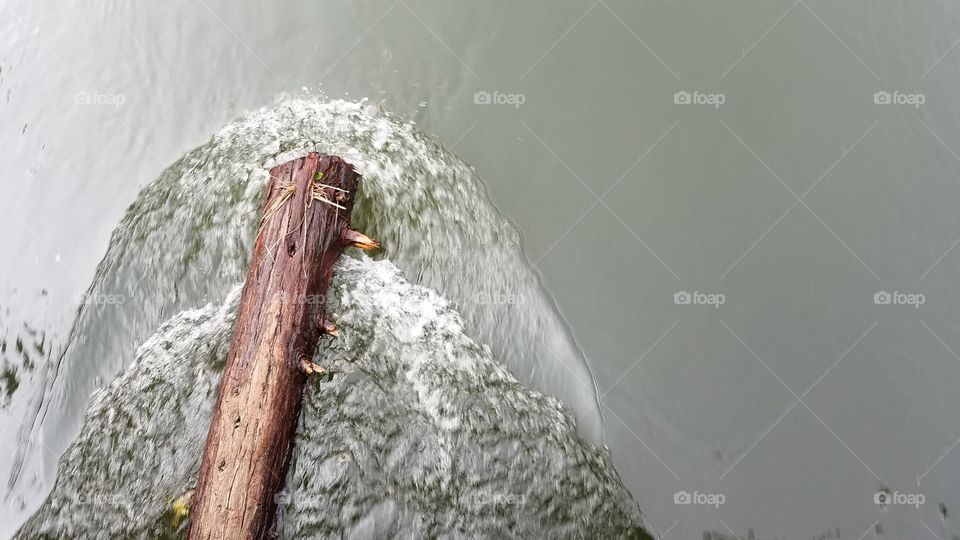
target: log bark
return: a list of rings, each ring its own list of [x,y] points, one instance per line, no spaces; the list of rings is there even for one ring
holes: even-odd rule
[[[339,157],[314,154],[272,168],[263,209],[264,214],[241,298],[231,347],[224,369],[191,507],[188,539],[231,539],[267,537],[276,511],[275,495],[283,489],[307,374],[323,369],[310,362],[321,334],[333,328],[324,318],[325,297],[336,261],[347,244],[368,247],[376,243],[349,229],[349,219],[359,175]]]

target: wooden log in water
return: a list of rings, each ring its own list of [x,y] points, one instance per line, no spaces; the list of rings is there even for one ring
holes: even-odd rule
[[[347,245],[371,248],[377,243],[349,228],[349,219],[359,175],[339,157],[314,154],[272,168],[263,209],[264,213],[242,295],[231,346],[223,373],[191,507],[188,537],[194,539],[267,537],[276,511],[275,495],[283,488],[307,375],[323,370],[310,361],[322,332],[332,332],[332,326],[324,318],[325,298],[335,263]]]

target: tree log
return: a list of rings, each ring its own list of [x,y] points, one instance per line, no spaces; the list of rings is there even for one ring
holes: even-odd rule
[[[191,507],[188,539],[265,538],[270,531],[276,510],[275,494],[283,489],[307,375],[323,369],[311,362],[321,333],[332,333],[332,325],[324,319],[325,297],[335,265],[345,246],[374,247],[377,243],[349,228],[349,219],[359,175],[342,158],[314,153],[271,169],[263,210],[264,214],[241,298],[231,348],[224,368]]]

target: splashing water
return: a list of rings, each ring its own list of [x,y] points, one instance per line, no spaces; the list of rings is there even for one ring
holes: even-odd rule
[[[110,381],[125,367],[137,348],[170,316],[209,302],[219,304],[245,275],[268,168],[311,151],[341,155],[364,176],[353,214],[354,226],[383,242],[384,254],[412,281],[440,292],[463,317],[463,333],[477,342],[488,344],[495,358],[526,384],[560,399],[574,412],[579,433],[596,444],[603,441],[603,423],[591,372],[557,312],[521,253],[518,233],[491,205],[480,181],[468,166],[438,143],[369,104],[304,98],[285,101],[228,125],[205,144],[186,154],[141,193],[113,234],[108,250],[76,319],[63,354],[47,366],[41,389],[33,399],[34,414],[26,420],[16,439],[2,442],[16,456],[8,480],[11,496],[24,512],[36,506],[56,475],[56,460],[80,431],[83,412],[99,381]]]
[[[651,538],[644,532],[640,511],[614,471],[607,452],[596,449],[577,434],[573,420],[557,400],[525,388],[481,346],[466,336],[464,322],[443,298],[426,288],[409,284],[391,262],[345,258],[338,264],[330,309],[339,322],[340,337],[322,342],[317,360],[333,377],[311,381],[297,433],[292,465],[284,491],[275,495],[279,506],[278,536],[289,538],[345,536],[350,538],[445,537]],[[169,501],[193,487],[215,398],[218,375],[229,345],[240,290],[238,286],[222,304],[184,312],[167,321],[139,350],[133,364],[110,385],[95,394],[80,435],[61,462],[61,475],[50,497],[19,533],[21,537],[165,537],[181,533],[186,524],[172,519]]]

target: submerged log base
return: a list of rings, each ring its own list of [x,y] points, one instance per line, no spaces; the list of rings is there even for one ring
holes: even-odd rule
[[[275,494],[283,488],[307,375],[326,372],[310,360],[322,333],[334,333],[336,328],[324,318],[324,302],[310,299],[325,299],[335,263],[345,246],[376,247],[378,243],[349,228],[349,219],[359,175],[339,157],[312,154],[273,168],[264,205],[264,221],[260,229],[242,295],[229,354],[224,369],[193,499],[188,537],[194,539],[267,537],[276,509]]]

